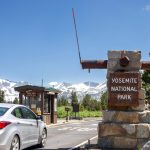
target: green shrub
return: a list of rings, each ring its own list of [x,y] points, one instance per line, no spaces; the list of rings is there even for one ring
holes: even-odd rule
[[[65,111],[65,106],[60,106],[62,107],[58,107],[57,110],[57,114],[58,118],[65,118],[67,115],[67,111]],[[71,111],[68,112],[69,116],[70,116]]]
[[[77,118],[78,117],[86,118],[87,117],[101,117],[102,116],[102,112],[100,111],[94,111],[82,110],[84,111],[80,111],[79,113],[76,113]],[[61,106],[60,108],[59,106],[57,110],[58,118],[65,118],[67,116],[67,112],[65,110],[65,106]],[[75,114],[75,113],[74,113],[71,111],[69,111],[69,116],[73,116],[74,118]]]
[[[99,111],[91,111],[85,110],[81,112],[79,112],[79,116],[84,118],[89,117],[98,117],[102,116],[102,113]]]

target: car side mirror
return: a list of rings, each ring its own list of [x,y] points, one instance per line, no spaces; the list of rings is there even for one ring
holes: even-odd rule
[[[43,119],[42,115],[37,115],[37,118],[35,119],[39,120],[43,120]]]

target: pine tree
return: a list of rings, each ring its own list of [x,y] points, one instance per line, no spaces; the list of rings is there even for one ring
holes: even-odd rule
[[[16,97],[13,102],[15,104],[19,104],[19,101],[17,97]]]
[[[100,106],[102,110],[104,110],[108,108],[108,95],[107,91],[105,92],[101,95],[100,102]]]
[[[87,94],[86,94],[83,99],[82,104],[83,105],[85,109],[90,110],[91,110],[91,96]]]
[[[4,97],[4,91],[0,90],[0,103],[4,103],[5,102]]]
[[[58,106],[67,106],[69,104],[67,99],[63,96],[58,100]]]
[[[94,99],[88,94],[87,94],[83,97],[82,104],[82,105],[86,110],[91,111],[100,110],[100,101]]]
[[[70,96],[71,100],[71,106],[73,106],[73,104],[78,104],[78,99],[76,94],[77,93],[72,91],[71,94],[71,98]]]

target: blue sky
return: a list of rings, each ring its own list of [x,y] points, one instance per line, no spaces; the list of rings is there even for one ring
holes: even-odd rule
[[[26,81],[33,84],[40,85],[43,78],[45,86],[52,81],[77,83],[87,81],[93,81],[101,83],[106,80],[106,70],[91,70],[90,75],[87,70],[82,70],[79,61],[72,14],[72,8],[74,8],[75,12],[77,26],[82,60],[83,59],[107,59],[107,50],[140,50],[142,53],[142,60],[149,60],[150,44],[150,0],[81,0],[6,0],[1,0],[0,3],[0,78],[15,81]]]

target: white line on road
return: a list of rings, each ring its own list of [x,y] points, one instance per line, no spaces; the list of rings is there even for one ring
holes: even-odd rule
[[[93,131],[98,129],[94,128],[88,128],[74,127],[63,127],[65,128],[57,129],[58,130],[65,130],[63,131],[67,130],[71,130],[69,131],[75,130],[79,132],[83,132],[86,131],[84,132],[88,131],[92,131],[93,129]]]
[[[81,146],[87,143],[88,143],[89,140],[93,140],[99,136],[97,135],[93,137],[88,140],[85,141],[67,150],[72,150]]]

